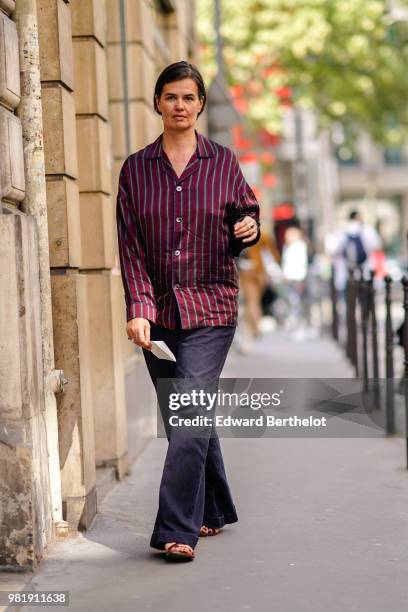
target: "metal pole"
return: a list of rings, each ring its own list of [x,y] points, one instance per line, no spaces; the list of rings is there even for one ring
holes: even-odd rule
[[[339,321],[337,305],[337,293],[335,283],[335,269],[333,264],[331,268],[330,287],[331,296],[332,314],[332,336],[334,340],[339,341]]]
[[[404,390],[405,408],[405,426],[406,448],[406,465],[408,470],[408,385],[407,387],[408,379],[408,279],[405,275],[402,280],[403,292],[404,325],[403,341],[404,347],[404,376],[403,380],[404,382],[403,386]]]
[[[393,331],[391,311],[392,298],[391,294],[392,286],[392,279],[388,275],[385,279],[385,295],[386,317],[385,327],[386,343],[386,398],[386,430],[387,434],[395,434],[394,402],[394,375],[393,352]]]
[[[373,377],[377,382],[379,378],[379,368],[378,345],[378,332],[376,312],[376,292],[374,284],[374,277],[375,273],[372,271],[370,274],[370,278],[368,287],[369,291],[370,300],[371,322],[372,340],[373,362]]]
[[[362,277],[359,282],[360,309],[361,321],[362,336],[363,344],[362,348],[363,366],[362,374],[364,386],[364,390],[367,391],[368,375],[368,344],[367,340],[368,324],[368,288],[367,283],[363,277]]]
[[[376,312],[376,292],[374,284],[374,280],[375,272],[370,271],[370,276],[367,282],[367,298],[368,302],[367,309],[367,322],[371,321],[371,338],[372,360],[372,379],[369,380],[369,384],[372,395],[372,404],[375,410],[380,410],[381,404],[381,391],[379,383],[379,368],[378,345],[378,332]]]
[[[358,360],[358,335],[357,314],[357,310],[359,285],[357,280],[356,280],[354,271],[350,270],[349,273],[347,302],[347,330],[348,328],[347,344],[349,357],[355,369],[355,374],[358,378],[360,370]]]
[[[352,341],[351,331],[352,325],[352,289],[353,275],[352,270],[349,270],[349,275],[347,280],[346,289],[346,354],[353,364],[352,351],[351,347]]]

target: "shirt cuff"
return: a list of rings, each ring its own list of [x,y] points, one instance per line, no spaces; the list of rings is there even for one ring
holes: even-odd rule
[[[234,236],[232,236],[232,251],[234,257],[238,257],[243,250],[250,247],[255,245],[260,239],[261,232],[260,229],[260,225],[257,221],[258,229],[257,234],[255,238],[247,243],[243,243],[243,238],[237,238]]]
[[[126,309],[127,315],[127,321],[128,321],[134,318],[144,318],[149,320],[154,323],[156,322],[157,314],[156,308],[154,306],[144,303],[138,302],[134,302],[127,305]]]

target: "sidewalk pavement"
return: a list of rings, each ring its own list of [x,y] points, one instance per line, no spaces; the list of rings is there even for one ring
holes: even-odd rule
[[[70,590],[70,610],[84,612],[162,610],[173,612],[217,610],[223,612],[252,611],[304,612],[406,612],[408,597],[408,473],[404,468],[404,443],[403,439],[369,438],[365,439],[263,438],[259,439],[223,439],[222,443],[226,466],[240,521],[224,529],[219,536],[201,539],[196,549],[197,557],[191,564],[169,564],[148,546],[156,511],[158,489],[167,443],[164,439],[154,439],[136,462],[130,475],[107,494],[91,530],[70,540],[58,542],[28,586],[37,590]],[[294,343],[285,334],[271,333],[257,342],[251,355],[239,356],[232,349],[222,377],[348,377],[352,374],[339,348],[328,339],[317,338]]]

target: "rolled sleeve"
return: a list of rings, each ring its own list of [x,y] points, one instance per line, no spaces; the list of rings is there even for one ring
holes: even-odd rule
[[[234,154],[233,176],[234,174],[235,190],[234,188],[235,198],[234,205],[231,209],[230,215],[231,243],[233,253],[235,257],[239,256],[241,251],[256,244],[259,240],[261,235],[260,228],[259,214],[260,214],[259,204],[253,191],[246,181],[239,165],[238,160]],[[247,216],[251,217],[256,222],[258,230],[255,238],[248,242],[243,242],[243,238],[235,238],[233,231],[233,225]]]

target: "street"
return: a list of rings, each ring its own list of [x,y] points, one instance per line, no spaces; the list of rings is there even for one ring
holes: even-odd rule
[[[171,612],[219,610],[223,612],[235,612],[241,610],[289,612],[363,612],[406,611],[408,592],[408,474],[404,465],[404,440],[400,438],[266,438],[262,439],[225,439],[221,441],[227,470],[240,521],[223,529],[219,536],[200,539],[193,563],[167,564],[160,552],[149,549],[149,541],[156,510],[159,483],[167,442],[161,438],[152,440],[134,465],[131,474],[106,495],[91,529],[77,537],[57,543],[26,587],[37,590],[64,590],[70,592],[70,611],[119,611],[164,610]],[[262,336],[248,356],[231,351],[222,377],[349,377],[353,374],[339,347],[327,338],[321,337],[295,342],[280,331]]]

